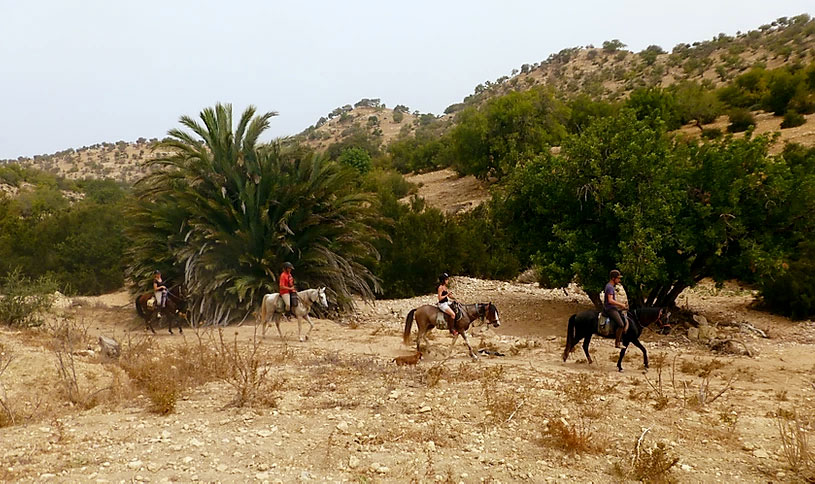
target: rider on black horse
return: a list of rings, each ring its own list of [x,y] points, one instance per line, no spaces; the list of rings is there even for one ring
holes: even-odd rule
[[[155,269],[153,283],[154,295],[157,309],[164,308],[166,303],[168,290],[162,278],[161,272]]]
[[[615,285],[620,283],[622,276],[619,270],[615,269],[609,273],[609,281],[606,285],[604,291],[604,311],[616,324],[616,333],[615,348],[622,348],[621,341],[622,336],[628,329],[628,319],[621,316],[620,310],[628,310],[628,305],[620,302],[616,300],[616,296]]]

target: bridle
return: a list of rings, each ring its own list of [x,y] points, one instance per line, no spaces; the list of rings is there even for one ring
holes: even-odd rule
[[[475,303],[476,311],[477,315],[480,320],[480,324],[477,325],[473,324],[473,327],[481,326],[489,322],[492,326],[497,327],[498,325],[495,319],[491,320],[487,319],[490,311],[494,311],[494,307],[491,302],[486,304],[482,303]]]

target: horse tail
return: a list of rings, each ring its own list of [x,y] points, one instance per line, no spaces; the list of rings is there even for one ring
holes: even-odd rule
[[[408,314],[406,318],[405,328],[403,335],[403,341],[406,345],[409,343],[410,335],[413,323],[414,315],[416,309],[412,309]]]
[[[268,296],[269,295],[264,295],[262,299],[261,306],[261,311],[260,315],[261,319],[260,322],[265,324],[267,315],[266,314],[266,300]]]
[[[144,317],[145,315],[143,310],[140,304],[140,297],[142,296],[138,296],[135,301],[135,307],[137,312],[140,317]]]
[[[572,315],[569,320],[567,330],[566,346],[564,351],[563,358],[564,363],[567,360],[568,356],[571,351],[572,347],[576,344],[576,315]]]

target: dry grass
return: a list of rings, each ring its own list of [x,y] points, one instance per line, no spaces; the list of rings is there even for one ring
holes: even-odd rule
[[[544,429],[542,443],[547,446],[558,449],[568,454],[578,454],[594,452],[599,452],[602,447],[595,442],[593,438],[593,432],[590,422],[592,420],[582,413],[578,408],[577,415],[569,421],[565,417],[557,415],[552,416],[544,421],[546,425]]]
[[[636,442],[630,460],[626,458],[615,463],[613,468],[614,474],[621,478],[634,480],[647,483],[673,483],[678,481],[671,473],[671,469],[678,463],[679,458],[671,453],[665,444],[661,442],[652,447],[646,449],[642,448],[644,438],[650,428],[645,430]]]
[[[77,323],[67,318],[58,320],[48,329],[53,337],[51,348],[55,357],[56,366],[60,387],[64,398],[72,404],[77,405],[81,408],[86,409],[96,406],[101,400],[102,393],[111,391],[113,387],[105,387],[101,388],[91,387],[81,381],[90,382],[89,378],[81,378],[75,354],[78,350],[87,348],[90,339],[88,335],[88,327],[81,323]]]
[[[2,378],[4,373],[16,356],[10,350],[0,343],[0,411],[0,428],[16,424],[17,418],[17,413],[11,408],[11,404],[7,396],[5,388],[3,385]]]
[[[252,340],[248,345],[239,345],[236,331],[233,343],[227,343],[223,337],[223,331],[219,329],[219,340],[218,357],[222,361],[221,370],[225,372],[222,379],[234,389],[234,396],[229,405],[239,407],[256,405],[276,407],[280,392],[284,386],[284,380],[280,378],[274,378],[271,365],[266,361],[261,352],[261,343],[258,337],[256,327]]]
[[[815,456],[809,448],[809,442],[807,430],[807,421],[799,416],[798,411],[793,411],[791,415],[779,415],[776,419],[777,427],[782,447],[782,454],[789,468],[805,481],[810,482],[815,481]]]

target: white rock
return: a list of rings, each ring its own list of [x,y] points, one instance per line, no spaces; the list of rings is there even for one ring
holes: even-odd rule
[[[202,447],[204,444],[205,443],[195,438],[191,438],[193,439],[190,439],[189,444],[196,447]]]
[[[347,422],[344,421],[340,421],[336,426],[337,429],[344,432],[348,430],[349,426]]]
[[[272,435],[272,432],[268,430],[262,429],[263,430],[259,430],[256,432],[258,436],[265,438],[266,438]]]
[[[264,481],[269,479],[269,473],[267,472],[260,472],[255,475],[255,478],[258,480]]]
[[[138,460],[134,460],[127,463],[127,467],[131,469],[137,469],[141,468],[143,464],[142,461]]]
[[[436,450],[435,442],[431,440],[432,441],[428,441],[426,445],[427,449],[432,452]]]
[[[185,464],[190,464],[195,459],[191,458],[193,457],[187,456],[183,458],[182,461]]]
[[[752,452],[754,457],[758,458],[765,459],[769,458],[769,455],[765,450],[761,449],[756,449]]]
[[[350,469],[355,469],[359,467],[360,462],[359,458],[353,455],[352,454],[349,458],[348,465]]]
[[[419,413],[427,413],[432,411],[430,410],[432,410],[430,406],[424,406],[419,409]]]

